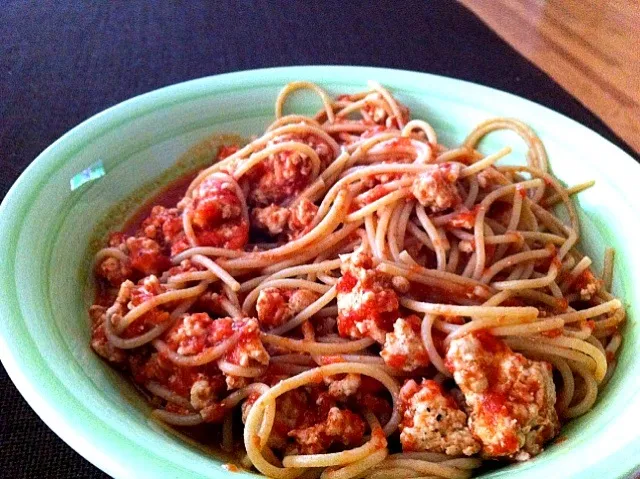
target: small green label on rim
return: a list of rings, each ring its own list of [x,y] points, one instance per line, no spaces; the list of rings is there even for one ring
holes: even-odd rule
[[[105,175],[105,170],[103,164],[100,159],[99,161],[93,164],[84,170],[74,176],[70,180],[70,185],[71,191],[75,190],[81,186],[86,183],[97,179]]]

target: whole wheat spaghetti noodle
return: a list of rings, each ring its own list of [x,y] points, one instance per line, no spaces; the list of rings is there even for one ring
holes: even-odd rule
[[[524,461],[536,455],[559,433],[562,423],[591,409],[614,371],[623,340],[624,306],[614,295],[614,252],[607,248],[601,277],[595,272],[591,259],[579,250],[580,226],[572,197],[593,185],[593,181],[567,188],[551,174],[545,147],[532,129],[516,119],[492,118],[478,125],[459,146],[438,144],[438,135],[427,119],[412,119],[408,108],[383,86],[371,81],[366,91],[334,97],[317,85],[303,80],[286,85],[276,100],[276,119],[262,135],[244,145],[224,145],[212,154],[211,164],[196,174],[175,207],[155,206],[136,228],[112,235],[93,263],[100,292],[90,310],[93,348],[103,358],[126,371],[152,401],[155,420],[214,439],[244,467],[278,479],[439,478],[467,478],[488,459]],[[528,149],[524,165],[509,145],[484,155],[478,148],[484,136],[505,128],[519,134]],[[323,108],[313,116],[290,112],[289,95],[299,89],[318,95]]]

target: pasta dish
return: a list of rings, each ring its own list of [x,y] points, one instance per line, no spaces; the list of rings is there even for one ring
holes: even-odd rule
[[[596,276],[591,259],[579,251],[580,224],[571,196],[594,183],[565,187],[549,171],[544,145],[529,127],[516,119],[498,118],[480,123],[457,148],[443,147],[430,123],[416,118],[380,84],[371,81],[366,92],[331,97],[315,83],[295,82],[286,85],[276,100],[276,119],[262,135],[243,145],[222,145],[207,167],[187,179],[173,205],[156,204],[133,229],[112,233],[94,261],[98,295],[89,312],[92,322],[91,347],[110,364],[126,373],[149,398],[155,419],[182,430],[199,431],[236,456],[234,464],[274,478],[373,479],[425,477],[466,478],[495,461],[510,462],[530,460],[559,435],[562,423],[587,412],[614,371],[625,313],[622,302],[610,293],[614,251],[606,250],[602,276]],[[526,161],[519,167],[499,161],[512,153],[508,147],[483,156],[477,144],[491,132],[505,129],[515,131],[527,145]],[[282,113],[289,94],[302,88],[318,95],[324,106],[315,116]]]

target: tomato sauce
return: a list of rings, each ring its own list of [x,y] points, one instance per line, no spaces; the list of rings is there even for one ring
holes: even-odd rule
[[[484,349],[494,354],[500,353],[506,351],[506,345],[500,340],[486,330],[480,330],[474,333],[474,334]]]
[[[473,228],[476,220],[476,217],[479,211],[480,205],[476,205],[470,210],[463,210],[453,213],[447,221],[446,226],[453,228],[464,228],[468,229]]]
[[[339,281],[336,287],[338,293],[343,293],[345,294],[351,292],[356,285],[357,281],[356,277],[351,273],[347,271],[343,275]]]
[[[173,208],[184,197],[189,185],[197,175],[197,172],[190,172],[168,184],[147,201],[135,211],[122,228],[122,232],[129,236],[135,235],[144,220],[149,217],[151,211],[154,206],[163,206],[167,208]]]

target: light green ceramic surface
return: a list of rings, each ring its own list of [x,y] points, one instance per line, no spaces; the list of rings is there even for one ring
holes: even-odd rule
[[[493,116],[512,116],[524,120],[536,130],[545,143],[556,175],[568,185],[596,178],[597,185],[579,196],[585,250],[600,266],[605,245],[617,249],[614,292],[626,301],[629,317],[617,372],[592,411],[564,428],[565,442],[551,446],[537,459],[497,471],[485,477],[551,478],[558,477],[622,477],[640,464],[640,356],[634,353],[640,348],[638,329],[640,270],[639,224],[640,168],[627,154],[586,128],[550,110],[514,96],[469,83],[426,74],[371,68],[339,67],[294,67],[235,73],[197,80],[162,89],[124,102],[84,122],[43,152],[17,181],[0,207],[0,356],[10,376],[35,411],[64,440],[91,462],[117,478],[221,477],[227,473],[216,460],[148,422],[149,409],[132,387],[90,351],[87,309],[92,288],[86,277],[91,259],[90,237],[111,207],[166,171],[188,147],[215,132],[234,132],[244,135],[259,134],[273,118],[273,105],[279,89],[290,80],[316,81],[332,93],[361,91],[371,78],[389,87],[417,118],[425,118],[434,126],[443,144],[455,146],[476,123]],[[69,179],[101,159],[107,175],[72,192]],[[514,134],[493,134],[482,146],[487,152],[505,143],[517,146],[513,161],[521,161],[523,144]],[[309,113],[319,108],[319,100],[309,93],[299,93],[286,104],[289,111]]]

